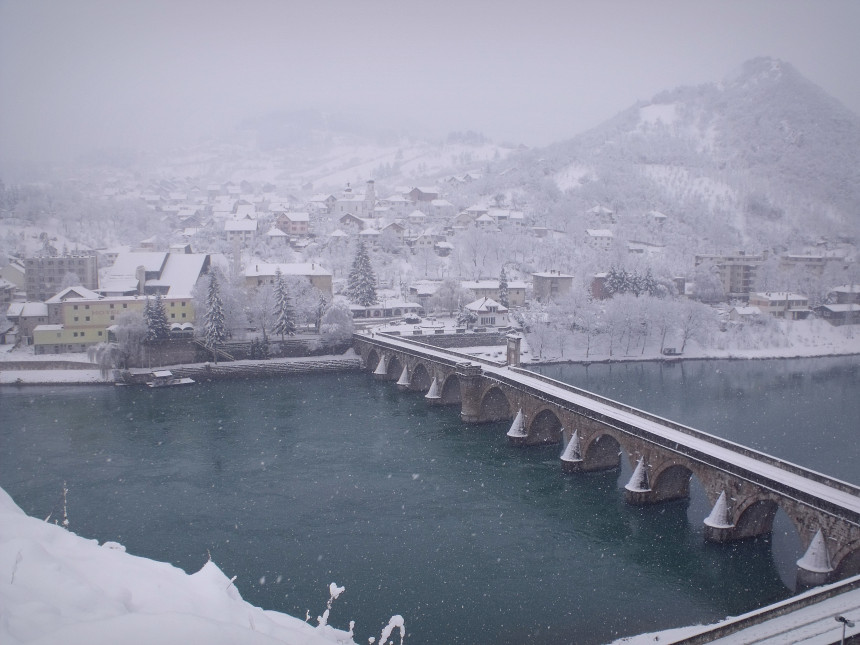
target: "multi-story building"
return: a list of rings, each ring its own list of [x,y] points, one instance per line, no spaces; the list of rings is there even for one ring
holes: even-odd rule
[[[61,256],[32,257],[24,260],[26,295],[28,301],[44,301],[58,293],[63,287],[71,282],[83,286],[88,289],[94,290],[98,288],[98,256],[94,253],[87,252],[66,254]]]
[[[245,269],[245,283],[249,289],[255,289],[265,284],[274,285],[278,268],[284,277],[299,276],[306,278],[311,284],[322,292],[326,297],[331,298],[332,294],[332,273],[317,263],[256,263]]]
[[[557,271],[552,270],[547,272],[533,273],[533,291],[535,299],[543,304],[561,298],[571,291],[573,275],[563,274]]]
[[[808,298],[802,295],[788,292],[761,292],[749,294],[749,306],[758,307],[761,312],[775,317],[795,320],[805,318],[810,314]]]
[[[489,298],[499,302],[499,280],[478,280],[476,281],[461,281],[461,287],[465,290],[470,291],[476,299]],[[526,298],[526,290],[527,286],[524,281],[508,281],[508,305],[512,307],[524,306]]]
[[[586,229],[586,243],[591,247],[603,251],[607,250],[611,247],[614,237],[613,233],[607,229]]]
[[[192,298],[192,291],[199,278],[209,270],[211,256],[204,254],[154,252],[145,253],[132,252],[119,254],[115,263],[108,271],[101,289],[97,292],[79,286],[66,288],[46,301],[47,321],[31,331],[36,354],[75,352],[84,352],[88,346],[107,341],[110,328],[120,322],[120,317],[127,312],[142,312],[148,296],[162,295],[169,324],[181,325],[193,324],[195,319]]]
[[[277,220],[277,227],[284,232],[290,235],[299,236],[305,236],[309,234],[309,224],[310,218],[308,212],[287,212],[280,215]]]
[[[708,262],[713,262],[717,269],[722,282],[724,294],[730,299],[748,300],[751,293],[756,285],[756,276],[758,268],[767,258],[767,251],[757,255],[748,255],[743,251],[739,251],[734,255],[695,255],[695,266]]]

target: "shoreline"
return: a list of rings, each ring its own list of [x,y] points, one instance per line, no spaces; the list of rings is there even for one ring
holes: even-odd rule
[[[158,367],[173,371],[179,376],[187,376],[208,381],[235,378],[265,378],[294,373],[312,373],[326,371],[351,371],[361,368],[360,359],[351,348],[345,354],[336,355],[278,358],[263,360],[243,360],[221,363],[180,363]],[[33,357],[11,360],[0,360],[0,386],[13,385],[113,385],[123,383],[113,375],[104,380],[96,364],[72,361],[67,354],[54,359],[45,360]],[[707,361],[726,360],[733,361],[811,359],[849,357],[860,357],[860,347],[856,351],[852,346],[851,351],[805,353],[796,351],[770,352],[763,350],[752,350],[747,356],[737,352],[723,354],[719,352],[709,353],[696,348],[689,354],[678,356],[652,355],[615,357],[601,356],[585,359],[581,357],[567,359],[553,358],[537,361],[529,360],[521,362],[520,366],[526,368],[559,365],[580,365],[652,362],[671,364],[693,361]],[[125,373],[132,375],[132,384],[141,383],[152,370],[148,368],[132,368]]]
[[[275,377],[291,374],[306,374],[341,371],[355,371],[361,369],[361,360],[351,349],[346,354],[268,359],[264,361],[244,360],[225,363],[183,363],[159,367],[173,372],[178,376],[195,378],[198,382],[230,379]],[[153,370],[146,368],[133,368],[126,371],[131,379],[116,378],[116,369],[107,379],[103,378],[98,367],[93,365],[92,369],[68,369],[47,367],[48,361],[38,361],[43,364],[37,369],[1,369],[4,363],[0,361],[0,386],[53,385],[142,385]],[[55,361],[62,364],[66,361]]]
[[[705,361],[728,360],[734,361],[767,360],[791,360],[847,357],[860,356],[860,352],[848,352],[844,353],[835,353],[800,355],[741,356],[736,355],[722,356],[717,355],[656,357],[652,356],[641,358],[628,357],[620,358],[600,358],[592,360],[583,360],[579,359],[538,361],[521,363],[521,367],[553,365],[582,365],[620,363],[655,362],[668,363],[677,363],[695,361]]]

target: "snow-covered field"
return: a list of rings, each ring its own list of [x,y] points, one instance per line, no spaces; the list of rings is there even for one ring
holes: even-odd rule
[[[172,565],[127,554],[121,544],[85,539],[58,525],[27,516],[4,490],[0,489],[0,567],[3,573],[0,583],[0,642],[5,645],[62,643],[68,645],[126,644],[133,645],[205,643],[209,645],[260,644],[324,645],[334,643],[353,644],[352,632],[328,626],[329,608],[320,608],[320,617],[314,613],[313,624],[285,614],[261,609],[242,600],[240,592],[242,581],[224,574],[213,561],[207,561],[199,571],[190,575]],[[382,643],[402,633],[403,618],[395,615],[383,630]],[[344,589],[332,583],[330,590],[334,600]],[[362,631],[377,628],[363,625]]]
[[[775,326],[760,336],[751,333],[744,335],[735,335],[730,332],[715,332],[705,347],[691,338],[684,349],[682,359],[744,359],[797,358],[860,354],[860,329],[852,326],[835,327],[824,321],[816,319],[799,321],[775,321]],[[665,359],[660,352],[659,339],[651,338],[642,353],[640,345],[628,354],[617,346],[610,357],[607,340],[601,337],[593,341],[587,356],[585,342],[581,336],[575,336],[565,345],[563,354],[556,341],[551,338],[545,341],[541,347],[528,347],[527,338],[524,344],[523,362],[543,363],[556,362],[583,362],[651,360]]]

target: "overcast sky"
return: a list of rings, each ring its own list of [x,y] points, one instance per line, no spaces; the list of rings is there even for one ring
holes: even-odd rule
[[[720,80],[749,58],[765,55],[784,59],[855,112],[860,114],[860,3],[856,0],[682,0],[578,1],[508,0],[307,0],[0,0],[0,169],[19,157],[34,159],[80,152],[88,147],[138,147],[171,140],[186,140],[233,126],[244,117],[307,107],[377,116],[381,124],[412,122],[440,135],[452,130],[478,130],[495,140],[541,145],[574,135],[663,90],[682,85]]]

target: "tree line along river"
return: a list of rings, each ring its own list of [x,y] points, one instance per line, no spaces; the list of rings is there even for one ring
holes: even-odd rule
[[[0,483],[29,514],[42,517],[58,510],[66,480],[71,529],[85,537],[120,541],[132,552],[196,571],[210,554],[249,602],[302,617],[322,614],[332,580],[347,588],[333,607],[330,623],[343,628],[356,619],[356,642],[378,633],[392,613],[405,616],[409,643],[604,643],[623,635],[719,619],[789,596],[800,542],[786,518],[778,519],[773,538],[722,546],[703,543],[700,523],[710,509],[694,481],[692,499],[648,508],[626,506],[621,491],[630,470],[574,476],[561,473],[558,446],[521,449],[506,444],[507,424],[469,425],[460,422],[457,408],[428,407],[419,394],[398,392],[393,383],[374,381],[368,374],[342,373],[200,384],[194,387],[161,389],[76,386],[3,387],[0,391]],[[651,363],[541,367],[541,372],[857,484],[858,363],[854,358],[787,361]]]

